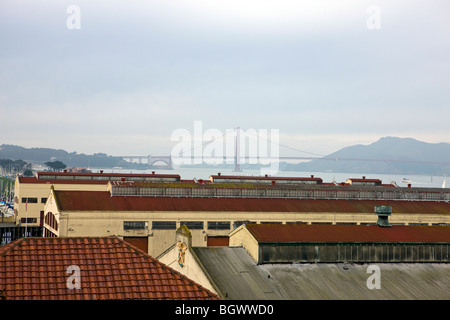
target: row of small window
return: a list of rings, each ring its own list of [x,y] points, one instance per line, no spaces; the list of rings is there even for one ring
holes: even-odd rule
[[[152,230],[173,230],[177,229],[177,221],[152,221]],[[123,228],[124,226],[124,230],[148,230],[148,221],[124,221]],[[231,222],[226,222],[208,221],[207,224],[207,229],[212,230],[229,230],[231,226]],[[182,221],[179,226],[186,225],[189,229],[194,230],[204,229],[204,221]]]
[[[152,230],[175,230],[177,227],[177,221],[152,221]],[[124,221],[124,230],[148,230],[148,221]],[[207,230],[227,230],[231,229],[231,222],[221,221],[207,221]],[[187,226],[191,230],[204,230],[204,221],[181,221],[179,226],[183,225]],[[257,221],[233,221],[233,230],[245,223],[248,224],[255,224]],[[308,222],[299,221],[294,222],[286,222],[286,224],[305,224]],[[270,221],[266,222],[262,221],[261,224],[282,224],[282,222],[274,222]]]
[[[38,198],[32,197],[22,197],[21,200],[22,203],[38,203]],[[41,202],[39,203],[43,203],[45,204],[47,200],[47,198],[41,198]]]

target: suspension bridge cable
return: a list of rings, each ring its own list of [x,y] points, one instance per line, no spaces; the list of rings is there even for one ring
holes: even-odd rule
[[[275,144],[278,144],[280,146],[296,151],[312,155],[323,157],[327,156],[325,155],[315,153],[313,153],[298,149],[288,146],[279,143],[279,142]],[[276,143],[271,140],[263,137],[260,137],[257,133],[256,135],[259,139],[260,138],[264,139],[269,142],[274,143]],[[251,134],[255,135],[251,131],[250,134]]]
[[[215,141],[220,138],[222,138],[228,133],[225,133],[220,136],[216,137],[213,139],[209,141],[205,142],[200,145],[195,146],[190,149],[189,152],[192,154],[193,151],[199,148],[202,148]],[[183,156],[183,153],[185,152],[181,152],[180,155]]]

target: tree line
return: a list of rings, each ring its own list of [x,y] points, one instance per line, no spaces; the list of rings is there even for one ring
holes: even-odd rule
[[[18,173],[28,174],[32,175],[32,173],[31,169],[32,165],[22,160],[1,159],[0,160],[0,167],[2,168],[2,172],[5,173],[13,174]]]
[[[22,174],[25,176],[33,176],[32,168],[32,164],[26,162],[22,160],[0,159],[0,165],[3,174],[15,174],[17,173]],[[56,171],[60,171],[66,168],[66,165],[60,161],[50,161],[45,163],[51,170]]]

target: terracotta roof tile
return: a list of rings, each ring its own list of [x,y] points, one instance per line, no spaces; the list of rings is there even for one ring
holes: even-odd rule
[[[16,300],[87,300],[120,299],[220,299],[218,296],[133,246],[116,237],[86,237],[82,238],[22,238],[0,248],[0,289],[5,291],[7,299]],[[81,289],[70,289],[66,283],[72,274],[67,268],[72,265],[79,266]],[[99,255],[100,250],[108,251]]]

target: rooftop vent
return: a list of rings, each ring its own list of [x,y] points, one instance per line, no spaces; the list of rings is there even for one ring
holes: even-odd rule
[[[392,207],[390,206],[375,206],[375,212],[378,216],[377,225],[381,227],[391,227],[390,222],[389,224],[388,217],[391,215],[392,211]]]

